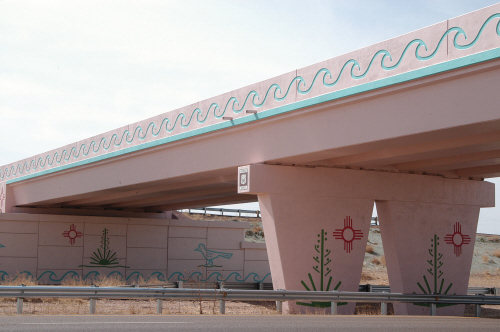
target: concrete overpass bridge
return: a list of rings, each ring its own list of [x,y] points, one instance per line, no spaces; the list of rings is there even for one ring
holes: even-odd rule
[[[373,202],[377,203],[391,287],[400,292],[466,292],[479,208],[494,206],[494,186],[483,179],[500,175],[500,4],[462,16],[246,87],[1,167],[0,173],[1,209],[5,213],[69,214],[119,216],[149,214],[210,205],[260,201],[274,285],[286,289],[354,289],[359,281]],[[402,305],[399,313],[420,313],[425,307]],[[443,313],[457,313],[457,307],[441,308]]]

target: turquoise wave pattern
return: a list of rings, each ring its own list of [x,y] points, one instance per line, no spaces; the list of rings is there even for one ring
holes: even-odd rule
[[[20,277],[22,276],[26,277],[33,278],[33,275],[28,271],[23,271],[19,273],[10,281],[14,281],[16,280]],[[8,273],[4,271],[0,271],[0,279],[1,281],[5,281],[6,279],[4,278],[8,277]]]
[[[55,272],[51,271],[44,271],[36,280],[40,280],[44,277],[48,277],[49,280],[53,282],[60,282],[68,277],[79,280],[85,280],[89,278],[93,278],[101,276],[108,277],[116,276],[123,280],[128,281],[131,279],[138,278],[136,279],[142,278],[146,283],[152,279],[159,281],[166,281],[165,276],[160,272],[156,272],[152,273],[149,277],[145,278],[141,272],[136,271],[130,274],[125,278],[122,273],[118,271],[114,271],[108,274],[102,274],[98,271],[94,271],[88,272],[82,279],[79,273],[75,271],[69,271],[64,274],[59,278]],[[5,271],[0,271],[0,275],[3,272]]]
[[[257,273],[250,273],[244,278],[237,272],[230,273],[228,277],[224,279],[220,272],[213,272],[205,278],[201,272],[196,272],[189,274],[185,276],[182,272],[174,272],[169,276],[168,281],[198,281],[202,282],[210,280],[211,281],[232,281],[231,279],[238,282],[265,282],[266,278],[270,277],[270,273],[268,273],[261,279]]]
[[[121,135],[113,134],[109,140],[104,137],[97,141],[92,141],[89,145],[83,144],[78,148],[72,147],[69,151],[65,149],[61,152],[56,152],[52,155],[47,155],[16,166],[7,167],[0,171],[0,179],[18,176],[50,166],[56,166],[63,161],[74,161],[102,151],[106,151],[113,147],[122,147],[135,141],[158,136],[163,132],[170,133],[178,127],[188,128],[196,117],[197,124],[203,124],[212,113],[215,119],[221,119],[229,110],[235,114],[239,114],[247,107],[254,109],[259,109],[271,98],[278,102],[285,101],[296,83],[298,94],[307,95],[320,80],[324,87],[329,88],[336,86],[345,72],[349,72],[351,79],[356,80],[364,78],[376,64],[380,62],[380,67],[386,71],[391,71],[397,68],[409,52],[410,48],[415,46],[414,57],[420,61],[426,61],[432,59],[437,53],[444,43],[446,48],[446,39],[448,35],[454,34],[453,45],[457,50],[464,50],[473,47],[479,40],[487,25],[500,17],[500,13],[496,13],[485,20],[474,39],[469,39],[463,29],[459,27],[452,27],[443,34],[434,50],[429,55],[421,55],[421,49],[429,50],[425,42],[420,39],[414,39],[407,44],[398,60],[392,66],[386,63],[393,63],[393,58],[388,50],[380,50],[375,53],[364,71],[357,59],[351,59],[345,62],[335,77],[328,68],[321,68],[317,72],[309,85],[303,77],[295,76],[284,90],[278,83],[271,84],[263,96],[254,90],[250,91],[242,102],[235,97],[231,97],[222,106],[213,102],[206,111],[196,108],[188,115],[180,113],[173,119],[166,116],[158,127],[153,121],[145,128],[138,126],[132,131],[126,130]],[[500,37],[500,19],[496,25],[496,34]],[[457,41],[460,36],[464,36],[465,44],[461,44]]]
[[[79,273],[75,271],[71,271],[65,272],[60,278],[54,271],[45,271],[35,280],[39,281],[44,277],[53,282],[60,282],[68,278],[79,280],[84,280],[101,276],[108,277],[116,276],[125,281],[141,279],[147,282],[152,280],[161,282],[182,280],[183,281],[205,281],[209,280],[214,281],[231,281],[231,278],[238,282],[262,282],[270,277],[270,273],[266,274],[261,280],[257,273],[250,273],[244,279],[238,272],[232,272],[225,280],[220,272],[212,272],[208,278],[204,279],[200,272],[194,272],[186,277],[182,272],[173,272],[167,280],[164,274],[157,271],[150,274],[147,278],[140,271],[135,271],[129,274],[126,278],[118,271],[114,271],[108,274],[102,274],[97,271],[91,271],[81,278]],[[34,278],[33,274],[28,271],[24,271],[17,274],[12,281],[14,281],[22,276]],[[8,276],[8,273],[4,271],[0,271],[0,280],[5,281]]]

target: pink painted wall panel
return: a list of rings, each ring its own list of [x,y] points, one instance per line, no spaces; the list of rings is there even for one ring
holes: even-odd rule
[[[127,264],[131,270],[144,269],[152,269],[161,271],[165,271],[167,268],[167,259],[168,261],[167,249],[161,248],[127,248]]]
[[[129,248],[133,247],[154,248],[168,248],[168,236],[169,228],[164,226],[157,226],[135,225],[128,225],[127,234],[127,247]]]
[[[244,230],[248,223],[216,222],[210,227],[207,221],[188,221],[132,218],[18,214],[2,214],[0,220],[0,276],[5,278],[14,277],[20,272],[37,279],[42,283],[58,284],[73,278],[88,280],[101,276],[125,279],[130,282],[141,280],[174,281],[179,280],[203,280],[208,278],[212,281],[223,280],[228,277],[230,281],[249,281],[247,273],[251,274],[249,282],[262,281],[270,282],[269,263],[265,274],[260,265],[258,276],[245,267],[245,250],[251,250],[256,253],[253,259],[266,257],[261,252],[265,252],[265,246],[257,245],[258,249],[243,249]],[[231,249],[225,249],[229,242]],[[207,242],[211,243],[212,247],[207,246]]]
[[[55,245],[62,246],[69,246],[82,247],[84,243],[83,233],[84,227],[84,223],[73,223],[69,224],[64,222],[44,222],[39,224],[38,239],[39,237],[39,245],[47,245],[51,246]]]
[[[38,245],[38,234],[3,234],[0,237],[0,257],[30,257],[35,258],[39,255],[37,253]]]

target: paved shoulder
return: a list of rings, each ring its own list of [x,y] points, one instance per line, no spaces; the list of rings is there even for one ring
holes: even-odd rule
[[[345,330],[356,331],[360,330],[381,331],[468,331],[472,330],[497,331],[500,325],[500,321],[495,319],[455,317],[411,317],[351,316],[310,316],[306,315],[290,316],[224,316],[218,315],[216,316],[19,316],[3,317],[0,331],[89,331],[118,331],[122,332],[143,330],[152,331],[197,331],[232,331],[236,329],[246,331],[272,330],[277,331],[298,331],[309,330],[320,331]]]

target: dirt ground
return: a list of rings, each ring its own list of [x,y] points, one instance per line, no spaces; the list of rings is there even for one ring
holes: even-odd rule
[[[81,299],[34,299],[32,300],[25,300],[23,304],[23,314],[34,315],[80,315],[89,313],[89,301]],[[102,299],[97,301],[96,308],[96,314],[103,315],[149,315],[157,313],[157,300],[112,300]],[[276,314],[276,306],[274,302],[240,302],[226,301],[226,314],[233,315],[271,315]],[[163,303],[163,315],[189,315],[200,314],[200,301],[169,301],[165,300]],[[0,315],[15,315],[17,308],[15,299],[6,299],[0,302]],[[219,306],[218,301],[201,301],[201,310],[202,314],[219,314]]]

